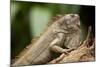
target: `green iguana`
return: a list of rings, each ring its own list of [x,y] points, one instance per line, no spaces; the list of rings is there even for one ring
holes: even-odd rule
[[[32,44],[30,48],[26,51],[28,52],[26,52],[13,63],[12,66],[28,65],[43,64],[44,64],[52,60],[53,55],[52,52],[60,54],[58,53],[67,53],[73,49],[77,49],[75,48],[79,47],[80,43],[79,44],[80,40],[80,31],[81,33],[80,26],[80,19],[78,14],[67,14],[57,20],[51,25],[50,25],[45,33],[39,38],[37,42],[33,44],[34,43],[30,43]]]

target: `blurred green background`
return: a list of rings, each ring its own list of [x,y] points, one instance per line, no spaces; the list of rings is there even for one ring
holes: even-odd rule
[[[83,30],[81,31],[85,34],[82,35],[82,39],[84,39],[86,36],[87,32],[84,31],[87,31],[87,27],[90,25],[92,25],[93,29],[94,36],[95,34],[95,10],[95,6],[86,6],[80,5],[66,4],[50,3],[45,3],[33,2],[29,2],[15,1],[11,1],[11,59],[15,58],[15,56],[19,54],[23,49],[24,48],[31,43],[32,38],[40,36],[40,35],[45,29],[50,22],[52,18],[53,17],[60,14],[61,15],[72,13],[76,13],[80,15],[81,23],[81,27]]]

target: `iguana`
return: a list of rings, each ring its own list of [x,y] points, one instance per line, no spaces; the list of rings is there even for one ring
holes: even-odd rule
[[[13,66],[28,65],[43,64],[47,63],[47,62],[51,61],[51,60],[53,56],[52,52],[60,54],[58,53],[69,53],[67,52],[73,49],[75,49],[79,46],[80,38],[80,31],[81,33],[80,26],[80,18],[78,14],[67,14],[57,20],[51,25],[50,25],[45,33],[40,37],[36,43],[32,44],[28,51],[27,52],[23,54],[24,55],[20,57],[11,65]]]

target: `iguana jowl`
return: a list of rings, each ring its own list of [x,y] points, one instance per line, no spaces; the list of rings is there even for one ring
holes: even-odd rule
[[[80,22],[79,15],[77,14],[67,14],[65,15],[53,23],[47,30],[38,40],[35,44],[30,47],[28,51],[15,61],[12,65],[12,66],[27,65],[34,64],[32,65],[37,64],[43,64],[49,62],[51,59],[53,54],[51,54],[51,52],[66,53],[67,53],[68,50],[77,48],[79,46],[80,34]],[[63,46],[67,48],[62,48]]]

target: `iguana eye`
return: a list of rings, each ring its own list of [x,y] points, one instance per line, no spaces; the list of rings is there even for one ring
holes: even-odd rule
[[[75,16],[74,14],[70,14],[70,15],[73,19]]]
[[[79,15],[77,14],[70,14],[71,18],[75,18],[79,19]]]

